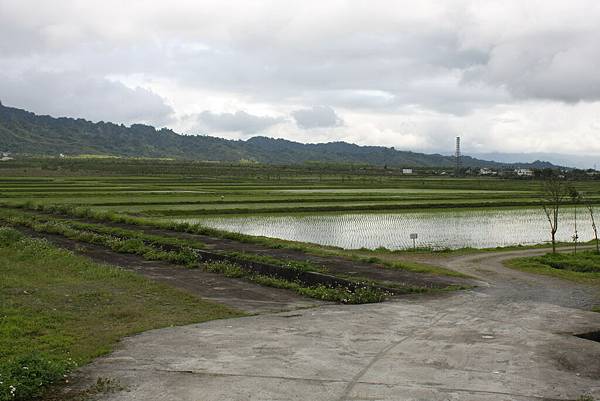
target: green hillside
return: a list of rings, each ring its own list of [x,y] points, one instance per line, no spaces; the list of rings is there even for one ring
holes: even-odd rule
[[[82,119],[60,118],[39,115],[23,110],[0,105],[0,151],[7,151],[17,154],[42,155],[76,155],[87,154],[138,157],[165,157],[182,159],[237,162],[244,159],[263,163],[282,164],[303,163],[313,161],[337,163],[356,163],[378,165],[422,167],[451,167],[454,162],[453,158],[436,154],[424,154],[377,146],[360,146],[343,142],[336,142],[316,144],[304,144],[281,139],[275,139],[259,136],[244,141],[205,136],[180,135],[168,129],[156,129],[151,126],[136,124],[129,126],[107,122],[93,122]],[[499,163],[463,157],[463,166],[499,166]],[[534,166],[539,168],[550,167],[549,163],[535,162]]]

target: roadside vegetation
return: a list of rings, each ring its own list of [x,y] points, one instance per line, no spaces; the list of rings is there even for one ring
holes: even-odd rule
[[[44,240],[28,238],[12,228],[0,227],[0,309],[0,401],[29,400],[44,394],[50,385],[63,383],[72,369],[110,351],[118,340],[125,336],[156,328],[187,324],[216,319],[242,316],[242,313],[220,305],[204,301],[166,285],[153,282],[138,275],[112,266],[97,264],[51,245]]]
[[[363,283],[357,282],[353,288],[342,286],[330,286],[321,284],[310,286],[297,281],[292,281],[266,275],[253,273],[241,268],[235,264],[224,262],[214,262],[203,265],[203,268],[211,272],[224,274],[226,277],[235,278],[243,278],[261,285],[291,290],[308,297],[326,301],[330,301],[347,304],[360,304],[381,302],[393,294],[385,290],[378,288],[372,283]],[[421,288],[409,288],[403,288],[403,293],[416,292],[423,292],[428,290]]]
[[[504,262],[506,266],[533,273],[546,275],[581,283],[600,286],[600,251],[595,216],[595,207],[592,201],[574,185],[555,175],[551,175],[546,178],[543,188],[543,207],[550,229],[552,248],[552,252],[541,256],[518,258]],[[569,212],[573,213],[573,226],[568,228],[573,233],[570,245],[572,251],[558,253],[555,235],[559,227],[559,214]],[[582,227],[577,217],[579,208],[583,203],[589,216],[594,238],[587,243],[593,245],[594,249],[585,248],[577,250],[580,243],[579,231]],[[600,312],[600,305],[592,307],[592,311]],[[564,207],[568,205],[573,207],[569,210]]]
[[[592,251],[581,251],[576,254],[570,253],[549,253],[543,256],[533,257],[519,258],[507,261],[505,265],[521,270],[533,273],[546,275],[577,282],[594,285],[600,285],[600,255]]]

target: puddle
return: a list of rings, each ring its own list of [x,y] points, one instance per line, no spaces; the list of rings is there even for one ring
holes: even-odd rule
[[[589,340],[597,342],[600,342],[600,330],[596,331],[595,331],[579,334],[575,335],[575,336],[580,338]]]

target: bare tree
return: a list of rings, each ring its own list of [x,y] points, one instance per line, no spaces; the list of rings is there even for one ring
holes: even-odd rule
[[[592,204],[590,200],[588,200],[590,199],[586,200],[586,206],[590,215],[592,228],[595,236],[596,252],[598,254],[600,254],[600,249],[598,235],[597,227],[595,222],[595,218],[594,209]]]
[[[582,193],[578,192],[575,187],[569,187],[568,189],[571,200],[574,206],[573,210],[574,214],[574,233],[573,237],[574,247],[574,255],[577,251],[578,239],[579,239],[577,225],[577,211],[578,211],[577,207],[583,197]]]
[[[542,206],[550,225],[552,244],[552,252],[556,254],[556,233],[558,229],[559,213],[560,207],[569,193],[568,189],[564,181],[555,176],[550,176],[545,181],[543,185]]]

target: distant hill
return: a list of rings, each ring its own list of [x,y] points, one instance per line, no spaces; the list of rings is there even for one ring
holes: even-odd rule
[[[130,126],[101,122],[96,123],[82,119],[60,118],[38,115],[24,110],[3,106],[0,102],[0,151],[9,151],[16,154],[45,155],[74,155],[87,154],[138,157],[166,157],[183,159],[238,162],[244,160],[276,164],[293,164],[313,161],[337,163],[353,163],[413,167],[451,167],[454,163],[453,157],[436,154],[425,154],[377,146],[362,146],[341,142],[306,144],[280,139],[276,139],[259,136],[243,141],[200,135],[180,135],[168,129],[156,129],[151,126],[136,124]],[[481,160],[465,156],[462,164],[467,167],[494,167],[507,166],[503,163]],[[533,167],[538,168],[553,167],[551,163],[537,161],[533,163],[518,163],[518,167]]]
[[[528,162],[532,160],[545,160],[555,165],[572,167],[582,169],[596,169],[600,164],[600,155],[585,155],[536,152],[538,153],[487,153],[473,154],[473,156],[482,159],[495,161],[505,163],[517,163]]]

